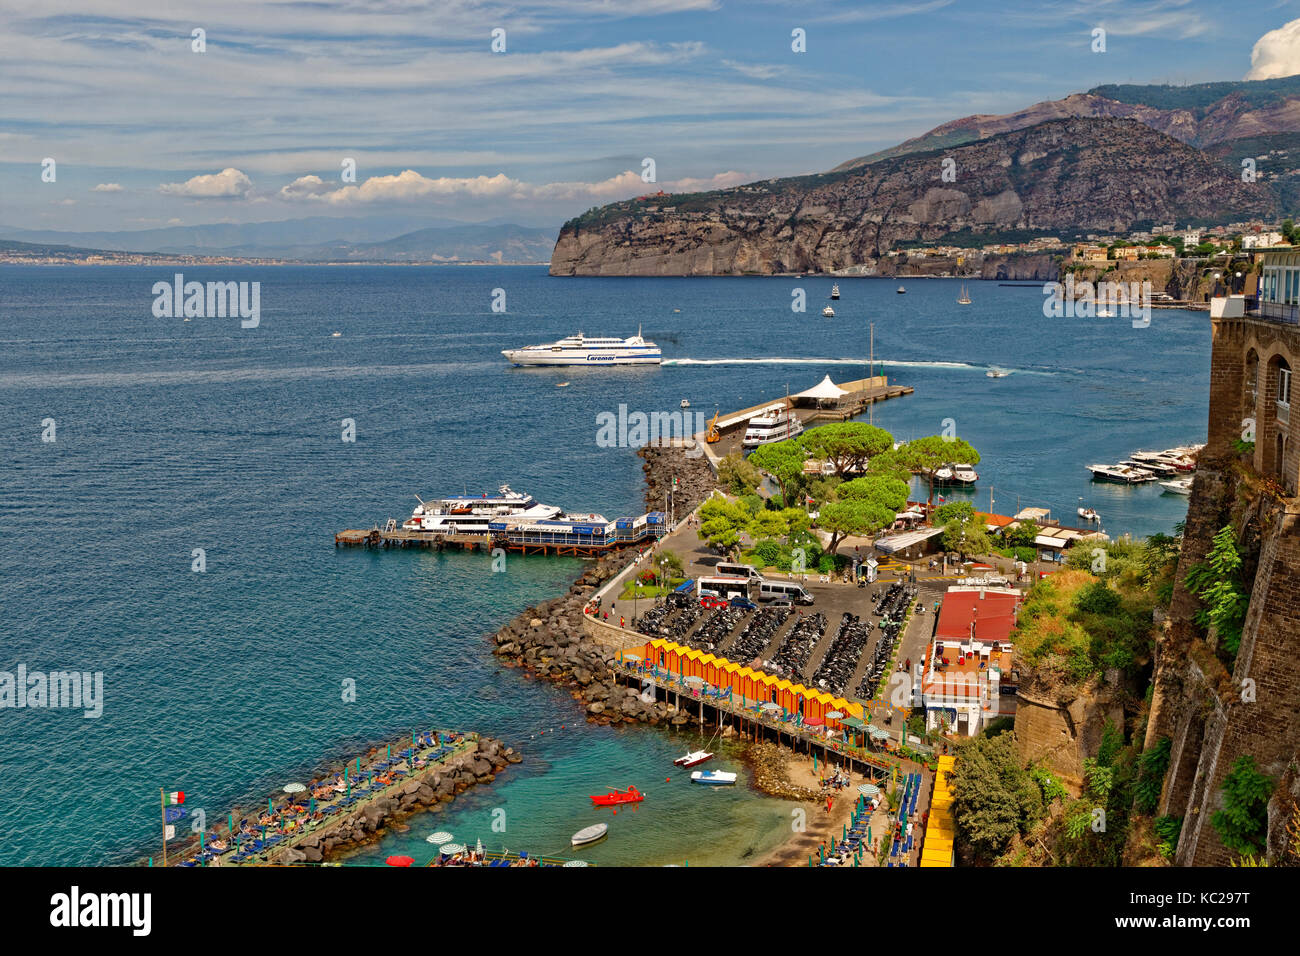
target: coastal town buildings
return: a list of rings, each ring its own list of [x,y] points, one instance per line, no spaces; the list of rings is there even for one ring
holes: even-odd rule
[[[967,587],[949,587],[943,601],[922,677],[922,697],[927,729],[974,737],[998,716],[1014,716],[1015,709],[1014,646],[1009,642],[1023,594],[1015,588]]]

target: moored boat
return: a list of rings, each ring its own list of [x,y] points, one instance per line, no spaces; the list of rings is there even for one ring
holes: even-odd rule
[[[1147,482],[1156,480],[1156,475],[1144,469],[1134,468],[1130,466],[1094,464],[1086,466],[1095,480],[1102,480],[1130,484]]]
[[[904,286],[900,285],[897,290],[897,294],[905,294],[906,291]]]
[[[698,784],[711,785],[734,785],[737,779],[737,774],[733,772],[717,771],[694,771],[691,775],[691,781]]]
[[[545,520],[563,517],[563,510],[559,507],[541,504],[529,494],[512,491],[508,484],[502,484],[496,495],[456,495],[427,503],[417,496],[418,505],[409,519],[402,524],[402,530],[465,535],[489,535],[489,523],[508,517],[533,520]]]
[[[1193,479],[1189,477],[1186,477],[1160,482],[1161,487],[1167,492],[1186,496],[1191,494]]]
[[[571,836],[571,845],[575,847],[590,845],[604,838],[608,832],[608,825],[602,822],[584,828]]]
[[[840,297],[840,291],[838,285],[834,284],[831,291],[830,296],[831,299],[838,300]]]
[[[1095,510],[1089,507],[1078,507],[1077,512],[1079,517],[1087,521],[1100,521],[1100,516]]]
[[[824,317],[831,318],[835,317],[835,312],[831,306],[827,305],[822,311],[822,314]]]
[[[782,441],[796,436],[805,431],[802,423],[792,409],[782,404],[771,408],[748,420],[742,442],[742,448],[751,449],[764,444]]]
[[[625,790],[612,790],[607,794],[589,796],[596,806],[611,806],[644,801],[644,795],[634,786],[630,786]]]
[[[701,750],[687,753],[687,754],[674,760],[675,765],[687,768],[695,766],[705,762],[713,757],[713,753]]]

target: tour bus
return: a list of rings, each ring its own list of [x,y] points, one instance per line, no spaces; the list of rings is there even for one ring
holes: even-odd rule
[[[749,598],[750,580],[746,577],[732,576],[699,577],[697,584],[697,589],[699,597],[714,596],[729,600],[735,596]]]
[[[742,564],[724,563],[717,564],[714,570],[716,575],[732,577],[742,577],[754,582],[761,581],[761,576],[753,566]]]
[[[766,601],[784,598],[794,604],[809,605],[814,604],[814,598],[799,582],[791,581],[761,580],[759,584],[759,599]]]

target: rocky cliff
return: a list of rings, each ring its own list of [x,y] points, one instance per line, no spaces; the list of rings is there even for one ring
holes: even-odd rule
[[[951,149],[909,155],[823,174],[767,181],[713,192],[632,200],[601,207],[563,225],[549,269],[553,275],[733,275],[832,271],[873,265],[897,242],[932,241],[951,233],[1123,231],[1141,222],[1202,220],[1276,214],[1275,199],[1261,184],[1246,183],[1198,150],[1131,120],[1070,118],[1000,134]]]

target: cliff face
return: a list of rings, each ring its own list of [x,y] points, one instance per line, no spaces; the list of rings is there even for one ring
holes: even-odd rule
[[[1015,230],[1076,231],[1122,231],[1139,222],[1274,214],[1274,201],[1263,185],[1247,184],[1197,150],[1130,120],[1083,118],[1048,122],[942,151],[908,155],[842,171],[757,183],[725,190],[614,203],[565,224],[556,243],[550,270],[553,275],[730,275],[836,271],[854,266],[872,266],[898,241],[931,241],[961,229],[977,233]],[[954,182],[943,181],[945,166],[956,175]]]

